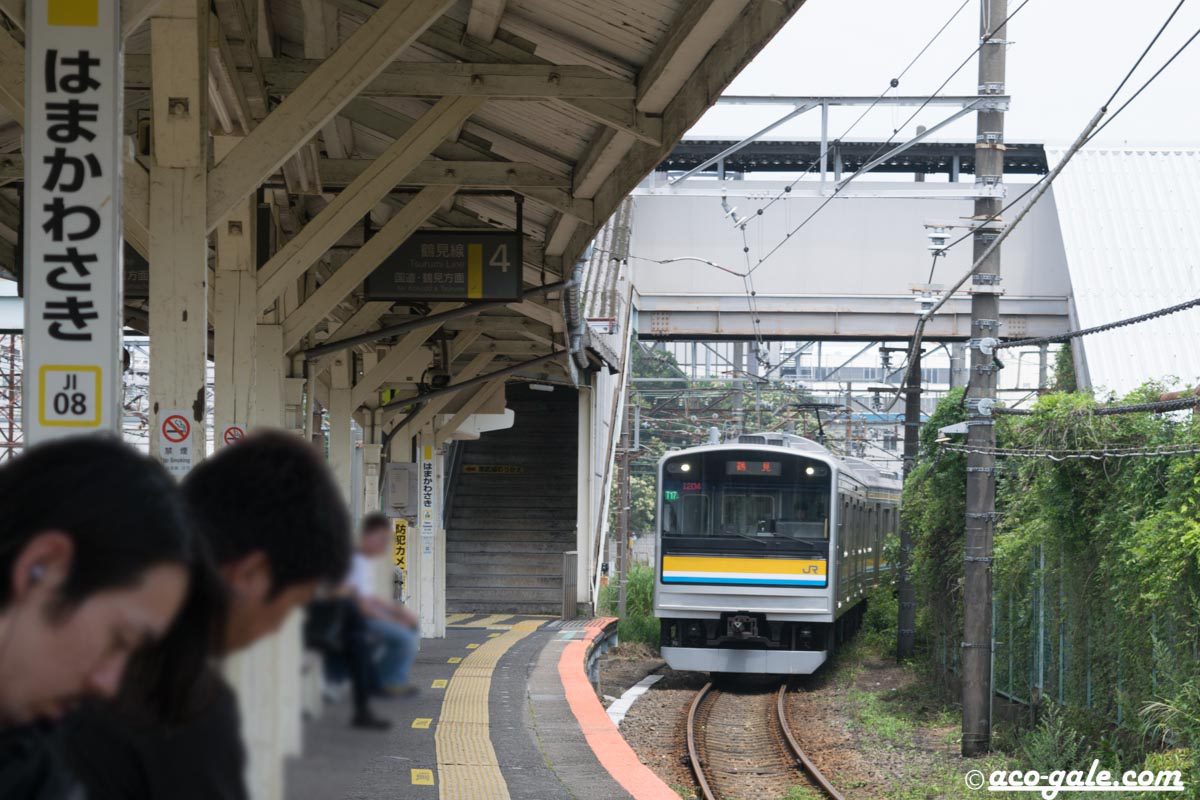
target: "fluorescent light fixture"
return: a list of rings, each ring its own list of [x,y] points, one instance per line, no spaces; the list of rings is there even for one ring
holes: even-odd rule
[[[552,385],[536,383],[527,384],[531,390],[546,392],[553,392],[554,388]]]

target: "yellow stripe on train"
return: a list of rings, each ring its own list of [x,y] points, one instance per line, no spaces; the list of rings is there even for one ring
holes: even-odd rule
[[[819,576],[826,576],[827,564],[825,560],[809,559],[780,559],[686,556],[674,556],[666,555],[663,559],[663,572],[739,573],[762,574],[785,574]]]

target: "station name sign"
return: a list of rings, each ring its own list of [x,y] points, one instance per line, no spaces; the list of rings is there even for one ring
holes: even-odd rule
[[[26,56],[26,104],[24,242],[25,343],[24,424],[27,444],[53,437],[102,429],[120,431],[121,282],[122,270],[120,143],[122,101],[119,0],[50,0],[29,3]]]
[[[422,231],[414,234],[390,255],[365,281],[365,295],[368,300],[432,300],[469,301],[473,300],[518,301],[522,296],[523,262],[521,234],[505,231],[458,232]]]

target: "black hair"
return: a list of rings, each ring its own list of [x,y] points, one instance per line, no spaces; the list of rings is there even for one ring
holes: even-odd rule
[[[340,492],[317,449],[297,436],[280,431],[261,431],[223,449],[191,470],[181,485],[197,531],[204,537],[217,566],[229,564],[255,552],[263,552],[271,565],[273,593],[310,581],[340,582],[348,571],[351,555],[350,517]]]
[[[360,528],[362,533],[365,534],[381,529],[391,530],[392,523],[389,517],[381,512],[371,512],[364,515],[362,519]]]
[[[59,591],[57,611],[68,611],[94,593],[135,585],[149,567],[169,563],[191,566],[194,559],[192,528],[174,480],[161,465],[109,435],[95,434],[62,438],[31,447],[0,468],[0,576],[0,610],[10,604],[12,592],[12,565],[27,544],[38,534],[58,530],[72,539],[74,550],[70,568]]]

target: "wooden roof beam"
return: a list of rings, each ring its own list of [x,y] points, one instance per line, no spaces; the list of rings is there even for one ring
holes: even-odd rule
[[[494,38],[506,5],[506,0],[472,0],[467,26],[467,34],[475,39],[485,43],[490,43]]]
[[[10,32],[0,29],[0,104],[14,119],[19,126],[24,127],[25,113],[25,47],[16,40]]]
[[[427,187],[400,210],[310,297],[284,321],[284,349],[291,350],[314,327],[345,298],[389,255],[427,220],[447,198],[455,193],[457,187]]]
[[[637,141],[618,166],[604,180],[593,196],[595,220],[607,219],[632,188],[664,159],[674,145],[725,89],[732,80],[782,27],[802,4],[804,0],[750,0],[745,10],[710,49],[662,113],[662,146]],[[572,235],[569,244],[562,253],[565,262],[570,263],[582,253],[595,234],[595,226],[579,226]]]
[[[435,445],[440,446],[457,432],[467,420],[498,393],[502,393],[506,382],[506,378],[498,378],[484,384],[471,397],[464,401],[459,409],[446,424],[438,427],[435,433]]]
[[[396,62],[387,67],[358,93],[361,97],[439,97],[447,95],[474,96],[514,99],[577,98],[633,101],[637,90],[633,83],[612,77],[591,67],[560,65],[432,62]],[[323,62],[316,59],[264,59],[263,66],[269,91],[274,94],[294,93]]]
[[[339,194],[307,225],[269,260],[259,271],[258,303],[265,309],[279,296],[288,283],[294,281],[388,194],[401,179],[432,151],[459,122],[475,111],[481,102],[479,98],[445,98],[431,109]]]
[[[208,177],[207,228],[211,231],[236,204],[253,192],[262,180],[272,174],[322,126],[328,122],[364,87],[369,83],[451,5],[452,0],[388,0],[367,23],[361,26],[292,93],[211,171]]]
[[[648,113],[661,113],[699,65],[708,52],[745,8],[749,0],[696,0],[683,4],[683,10],[639,73],[636,109]]]
[[[351,390],[351,408],[358,408],[396,373],[407,374],[406,366],[409,362],[426,356],[420,349],[439,329],[441,323],[434,321],[430,325],[416,329],[404,335],[374,367],[367,371]],[[440,303],[431,307],[430,314],[437,314],[459,306],[455,303]]]
[[[521,162],[485,161],[449,161],[427,160],[420,163],[398,182],[398,186],[452,185],[485,189],[560,189],[570,187],[570,178],[553,173],[535,165]],[[322,183],[325,188],[339,188],[348,185],[369,168],[373,161],[366,159],[322,159],[321,164]]]

